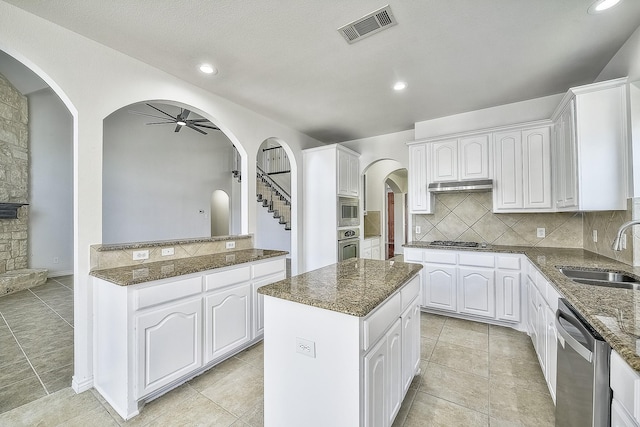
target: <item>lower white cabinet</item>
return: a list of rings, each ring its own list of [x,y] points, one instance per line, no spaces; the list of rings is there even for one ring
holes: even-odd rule
[[[253,297],[258,287],[285,278],[285,257],[277,257],[235,266],[129,286],[120,286],[94,277],[94,386],[122,418],[129,419],[138,414],[140,403],[151,400],[261,339],[262,335],[262,299]]]
[[[610,361],[610,385],[612,392],[611,415],[611,427],[638,427],[640,424],[640,374],[630,367],[616,351],[612,350]]]
[[[496,293],[496,319],[505,321],[518,322],[521,318],[521,299],[520,295],[521,287],[521,273],[518,271],[510,271],[498,270],[496,273],[496,283],[495,287]]]
[[[425,264],[423,272],[424,282],[424,288],[423,292],[424,296],[424,306],[446,311],[457,312],[457,274],[455,266]]]
[[[252,327],[251,322],[251,285],[247,284],[213,292],[205,296],[205,327],[206,363],[211,361],[251,340]]]
[[[495,284],[494,271],[469,267],[458,267],[458,289],[459,303],[458,312],[482,317],[495,318]]]
[[[380,244],[381,240],[380,237],[373,237],[371,238],[367,238],[362,240],[361,244],[360,253],[360,258],[371,259],[383,259],[381,256],[381,251]]]
[[[402,364],[402,382],[403,394],[407,392],[412,382],[416,372],[418,372],[420,363],[420,306],[416,300],[410,306],[403,314],[401,318],[402,322],[402,337],[403,349],[402,353],[403,357]]]
[[[201,349],[202,337],[202,305],[199,298],[165,305],[136,317],[135,324],[135,339],[138,358],[138,384],[137,397],[147,395],[198,368],[202,365],[202,353]]]

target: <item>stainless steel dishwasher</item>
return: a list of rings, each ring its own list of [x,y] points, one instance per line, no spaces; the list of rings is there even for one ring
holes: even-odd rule
[[[555,418],[557,427],[587,426],[598,427],[606,427],[610,425],[611,390],[609,384],[609,372],[610,346],[604,340],[576,311],[565,299],[560,298],[556,315],[556,325],[558,333],[556,402]]]

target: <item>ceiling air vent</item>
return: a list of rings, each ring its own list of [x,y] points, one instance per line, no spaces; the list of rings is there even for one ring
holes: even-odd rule
[[[389,5],[388,5],[371,13],[357,20],[343,26],[338,29],[339,33],[345,38],[348,43],[353,43],[397,24]]]

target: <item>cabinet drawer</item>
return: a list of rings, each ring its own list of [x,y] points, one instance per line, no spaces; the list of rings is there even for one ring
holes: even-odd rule
[[[500,269],[506,269],[521,270],[521,258],[512,256],[497,256],[497,267]]]
[[[381,337],[388,328],[401,314],[401,297],[400,293],[395,293],[391,298],[376,309],[364,322],[364,349],[365,351]]]
[[[408,282],[401,290],[401,295],[402,309],[403,313],[404,311],[414,299],[418,296],[420,289],[420,276],[419,274]]]
[[[489,255],[469,253],[459,253],[459,265],[472,266],[484,267],[488,267],[493,268],[495,265],[495,258],[493,255]]]
[[[176,280],[161,284],[153,285],[141,289],[136,292],[136,309],[140,309],[162,303],[164,303],[197,294],[202,292],[202,282],[201,277],[187,278],[189,279]]]
[[[405,261],[410,262],[423,262],[423,255],[425,251],[421,249],[404,248],[404,255]]]
[[[205,280],[205,287],[206,291],[248,281],[251,279],[251,271],[250,266],[245,266],[243,267],[230,269],[206,275]]]
[[[443,264],[456,264],[457,259],[456,252],[452,251],[438,251],[426,250],[424,256],[425,262]]]
[[[285,270],[285,261],[286,260],[282,259],[277,260],[259,263],[252,266],[253,270],[253,278],[258,278],[277,273]]]

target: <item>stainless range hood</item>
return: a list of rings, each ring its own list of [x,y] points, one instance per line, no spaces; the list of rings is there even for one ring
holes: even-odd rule
[[[432,183],[428,185],[428,190],[433,193],[462,192],[485,192],[492,191],[493,187],[493,180],[489,179],[483,179],[485,180],[463,181],[444,182],[436,183]]]

